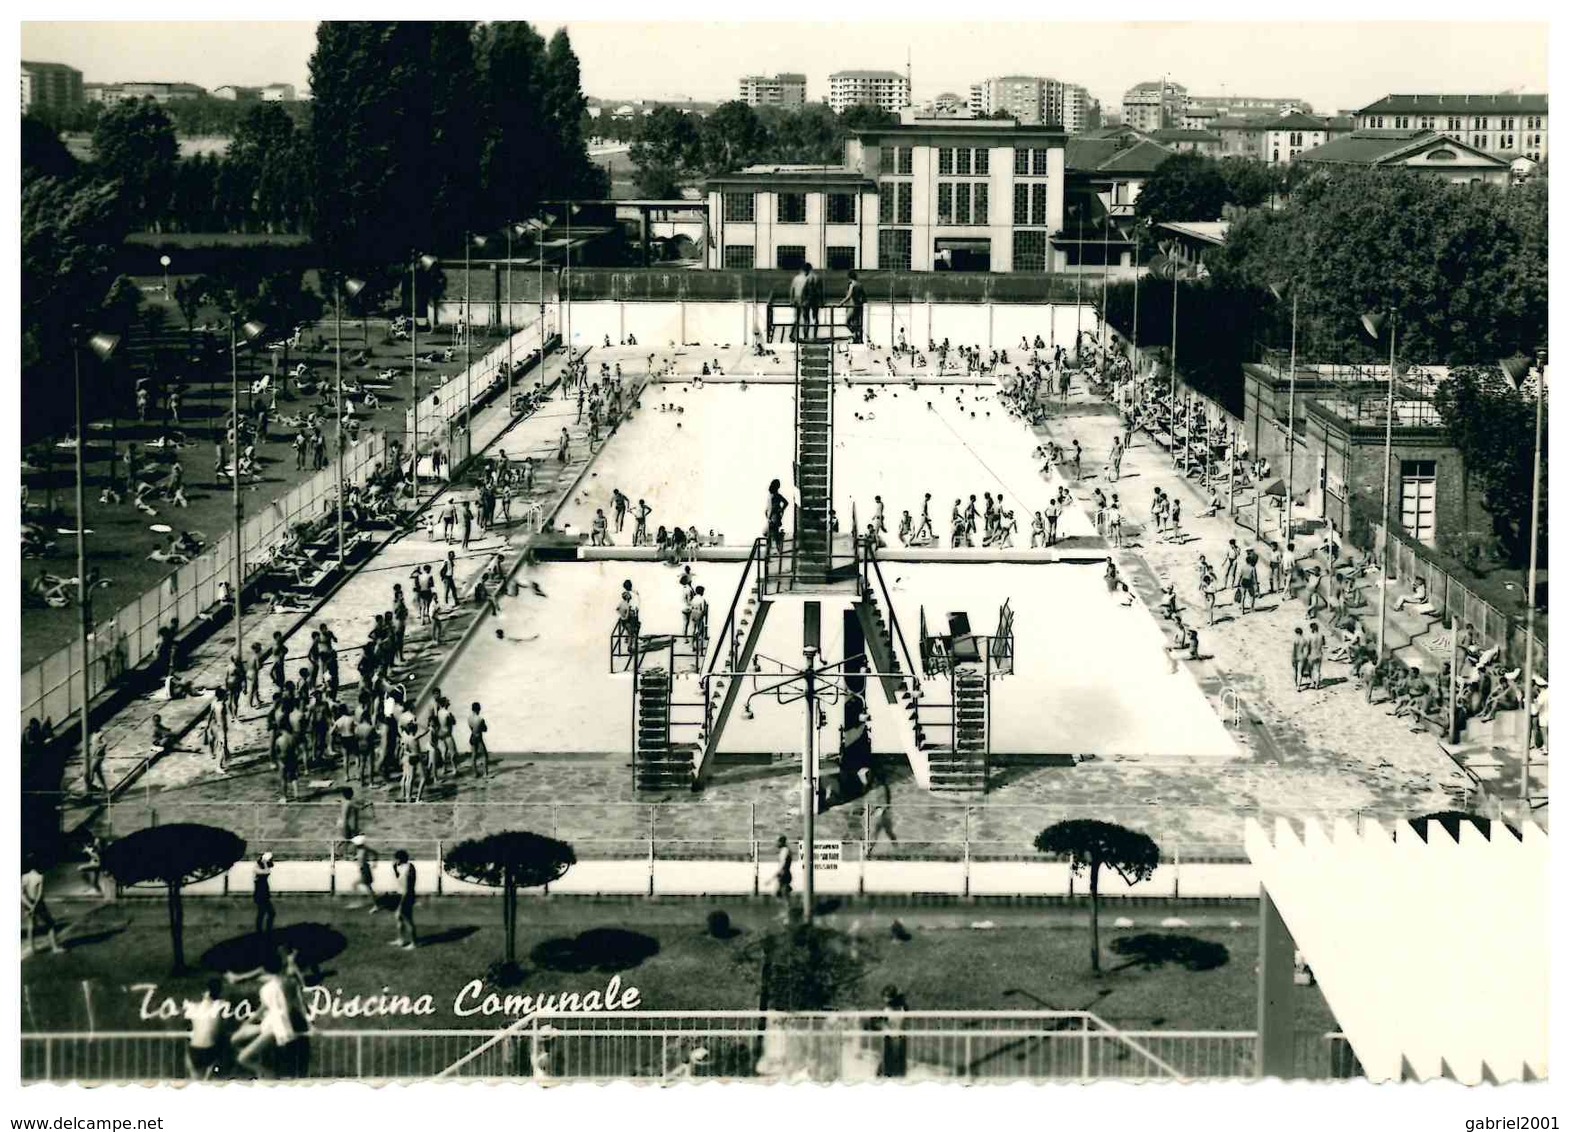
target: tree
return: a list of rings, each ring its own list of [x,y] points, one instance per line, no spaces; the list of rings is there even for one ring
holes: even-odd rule
[[[680,183],[694,173],[702,160],[702,139],[696,117],[668,106],[658,106],[640,122],[636,139],[630,148],[629,156],[636,170],[636,179],[640,193],[656,197],[672,197]]]
[[[549,130],[543,103],[545,41],[530,24],[520,21],[497,21],[480,28],[476,49],[477,85],[486,127],[480,141],[480,172],[485,220],[479,227],[490,229],[530,216],[543,198],[547,174],[540,155],[545,152]]]
[[[1232,158],[1219,161],[1219,169],[1226,188],[1227,203],[1243,208],[1253,208],[1264,204],[1284,188],[1284,181],[1280,171],[1257,159],[1245,158]]]
[[[1436,408],[1468,472],[1482,488],[1483,502],[1492,519],[1495,535],[1509,563],[1529,565],[1535,413],[1534,385],[1517,391],[1496,366],[1470,366],[1453,369],[1448,380],[1439,384],[1435,397]],[[1548,478],[1546,474],[1549,431],[1546,394],[1544,390],[1542,449],[1540,559],[1547,557]]]
[[[169,204],[178,154],[178,145],[172,123],[158,104],[148,99],[135,99],[116,104],[101,115],[93,132],[93,173],[100,181],[118,183],[121,203],[131,223],[154,224],[161,222]]]
[[[1361,332],[1359,315],[1372,308],[1396,307],[1399,355],[1410,364],[1494,364],[1498,359],[1547,341],[1546,198],[1541,192],[1452,184],[1416,171],[1377,169],[1318,173],[1295,188],[1286,207],[1278,211],[1254,210],[1233,220],[1225,244],[1205,258],[1217,281],[1262,288],[1284,279],[1295,280],[1301,295],[1298,356],[1338,362],[1387,359],[1388,342],[1375,343]]]
[[[238,122],[224,162],[242,176],[250,191],[248,200],[244,201],[246,218],[266,232],[298,230],[308,213],[309,198],[308,151],[304,136],[297,130],[293,119],[281,103],[260,103],[250,106]]]
[[[1055,856],[1067,857],[1075,875],[1086,869],[1089,873],[1092,941],[1091,946],[1091,966],[1096,975],[1101,974],[1098,921],[1099,879],[1101,867],[1111,868],[1129,885],[1147,880],[1159,865],[1160,852],[1157,844],[1145,834],[1111,823],[1090,819],[1073,819],[1054,824],[1037,835],[1034,844],[1038,851]]]
[[[768,143],[768,135],[753,108],[745,102],[733,100],[722,104],[702,122],[700,129],[703,166],[709,174],[731,172],[751,163],[764,153]]]
[[[54,385],[62,372],[69,373],[72,326],[97,309],[107,288],[110,264],[126,230],[115,183],[74,182],[39,175],[24,183],[21,195],[21,330],[23,437],[60,425],[71,412],[70,398],[58,398]]]
[[[309,137],[313,200],[312,229],[328,269],[358,273],[400,258],[415,247],[427,252],[456,244],[472,220],[473,191],[478,179],[478,138],[475,111],[472,27],[468,23],[323,21],[317,26],[317,46],[310,63],[313,104]]]
[[[517,889],[545,886],[560,879],[576,862],[575,852],[568,843],[527,831],[507,831],[461,842],[447,851],[442,862],[444,871],[457,879],[502,890],[502,911],[505,943],[503,962],[494,970],[498,982],[515,982],[520,974],[516,958]]]
[[[177,823],[140,829],[106,845],[101,856],[104,869],[121,885],[156,883],[166,885],[174,972],[184,972],[182,889],[186,886],[224,874],[245,855],[247,842],[228,830],[196,823]]]
[[[1174,221],[1210,221],[1220,219],[1224,206],[1232,200],[1217,160],[1195,153],[1179,153],[1162,162],[1145,184],[1134,204],[1137,218],[1155,224]]]
[[[542,75],[542,105],[550,142],[549,151],[554,161],[547,168],[547,190],[551,196],[564,199],[587,199],[608,196],[608,177],[588,157],[582,126],[586,103],[581,87],[580,65],[571,44],[567,30],[563,26],[553,34],[546,50]]]
[[[30,114],[22,116],[20,144],[22,178],[24,182],[35,176],[44,176],[68,179],[78,173],[78,163],[60,137],[57,131],[41,119]]]

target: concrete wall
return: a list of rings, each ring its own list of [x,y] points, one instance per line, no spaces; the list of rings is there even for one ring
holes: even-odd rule
[[[1017,349],[1021,338],[1038,336],[1071,347],[1077,329],[1098,333],[1099,321],[1086,292],[1086,304],[941,303],[926,301],[867,303],[867,326],[872,341],[886,347],[902,331],[910,343],[924,347],[928,339],[991,348]],[[564,322],[578,347],[600,345],[606,336],[617,344],[630,333],[651,350],[668,350],[671,343],[739,347],[749,342],[753,331],[766,327],[766,304],[759,302],[657,302],[581,301],[571,303]]]

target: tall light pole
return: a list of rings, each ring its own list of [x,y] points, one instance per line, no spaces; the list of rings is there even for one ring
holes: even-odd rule
[[[1112,215],[1113,192],[1109,191],[1103,196],[1106,212],[1103,222],[1103,277],[1100,336],[1100,368],[1104,378],[1107,339],[1109,332],[1109,321],[1107,307],[1109,276],[1109,237]]]
[[[73,327],[73,345],[75,404],[75,462],[76,480],[75,491],[79,645],[81,653],[80,684],[80,723],[85,789],[92,791],[92,757],[89,714],[90,692],[90,658],[88,648],[89,635],[92,629],[91,590],[86,569],[85,454],[84,419],[81,374],[82,339],[80,327]],[[86,339],[86,345],[101,362],[107,362],[118,347],[120,339],[113,335],[99,333]]]
[[[1394,416],[1394,402],[1397,329],[1395,309],[1392,305],[1387,312],[1376,311],[1364,313],[1361,317],[1361,326],[1375,342],[1380,341],[1386,322],[1388,327],[1390,350],[1390,369],[1388,381],[1386,405],[1385,461],[1381,519],[1379,624],[1377,642],[1379,661],[1384,659],[1387,622],[1389,523],[1390,480],[1392,473],[1392,428]]]
[[[1176,254],[1176,241],[1161,241],[1159,247],[1169,265],[1172,284],[1172,316],[1171,323],[1169,392],[1171,433],[1173,441],[1172,452],[1174,466],[1177,459],[1174,428],[1176,417],[1175,399],[1177,367],[1177,313],[1180,269]]]
[[[464,332],[466,380],[465,433],[472,434],[472,325],[470,247],[475,246],[483,248],[486,243],[486,236],[469,234],[465,240],[465,297]]]
[[[170,257],[166,254],[160,257],[160,264],[163,269],[163,280],[165,300],[168,301],[172,299],[169,287],[169,268],[172,262]]]
[[[1538,349],[1535,379],[1535,419],[1533,453],[1531,528],[1527,577],[1527,596],[1525,659],[1522,671],[1522,696],[1526,722],[1522,761],[1521,802],[1529,805],[1529,777],[1531,746],[1531,715],[1530,704],[1534,683],[1535,644],[1534,629],[1537,583],[1537,566],[1540,508],[1541,448],[1544,399],[1546,350]],[[1502,362],[1505,373],[1518,389],[1529,370],[1529,362],[1524,357],[1515,357]]]
[[[418,322],[417,277],[419,271],[432,269],[437,262],[434,256],[416,254],[411,261],[410,271],[411,285],[410,293],[411,303],[411,378],[412,434],[410,442],[411,456],[411,479],[414,507],[417,512],[419,504],[419,479],[418,475],[419,437],[418,421],[419,395],[417,378],[418,356],[417,342]]]
[[[1299,290],[1291,280],[1271,285],[1269,289],[1276,299],[1283,302],[1287,293],[1291,295],[1291,331],[1288,384],[1288,441],[1287,492],[1285,514],[1285,536],[1290,539],[1294,531],[1294,488],[1295,442],[1294,430],[1295,418],[1295,375],[1297,342]]]
[[[1134,276],[1132,331],[1133,365],[1132,377],[1135,393],[1137,389],[1140,367],[1140,355],[1138,342],[1139,292],[1139,282],[1140,274],[1139,265],[1141,226],[1136,218],[1133,226],[1134,236],[1133,262]]]
[[[341,570],[345,559],[344,504],[345,487],[344,478],[344,463],[346,447],[343,406],[342,335],[342,301],[345,294],[352,299],[364,289],[365,281],[355,278],[345,278],[334,288],[335,308],[335,356],[336,384],[337,506],[337,530],[338,564]]]
[[[242,539],[243,506],[240,485],[240,470],[241,432],[239,410],[239,382],[237,361],[239,341],[242,336],[246,343],[253,343],[264,334],[266,328],[263,323],[253,320],[240,324],[236,313],[231,310],[229,323],[231,338],[231,388],[234,428],[233,461],[231,478],[233,510],[232,521],[232,596],[235,630],[235,656],[240,665],[244,663],[242,597],[244,570],[244,550]]]
[[[1076,331],[1074,343],[1074,364],[1076,368],[1079,364],[1079,347],[1082,330],[1082,281],[1083,259],[1083,206],[1078,203],[1068,205],[1068,212],[1077,220],[1077,260],[1075,276],[1076,290]]]

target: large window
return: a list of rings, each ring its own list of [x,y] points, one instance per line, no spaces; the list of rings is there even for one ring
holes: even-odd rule
[[[806,261],[806,250],[804,245],[779,245],[776,252],[776,268],[792,270],[799,269]]]
[[[883,270],[895,270],[910,271],[912,261],[912,232],[907,229],[879,229],[878,269]]]
[[[828,224],[853,224],[856,220],[856,196],[851,193],[828,193],[826,207]]]
[[[1043,176],[1048,175],[1050,149],[1032,149],[1031,154],[1031,174],[1035,176]]]
[[[755,265],[755,250],[753,245],[747,244],[728,244],[724,246],[723,257],[723,264],[724,268],[751,270]]]
[[[985,149],[941,147],[938,150],[938,176],[960,176],[987,175],[989,171],[989,151]]]
[[[1401,523],[1406,534],[1429,546],[1434,544],[1436,531],[1435,520],[1436,490],[1436,461],[1416,461],[1402,460],[1400,465],[1401,483]]]
[[[778,205],[778,219],[779,223],[794,224],[806,223],[806,194],[802,192],[782,192],[777,195]]]
[[[958,181],[954,182],[939,182],[937,186],[937,225],[959,225],[984,224],[988,222],[989,184],[985,182]]]
[[[913,182],[898,182],[897,187],[897,203],[895,221],[900,224],[912,224],[913,206]]]
[[[833,271],[850,270],[856,268],[856,249],[852,246],[839,246],[829,245],[826,249],[826,268]]]
[[[1014,271],[1043,272],[1047,270],[1047,233],[1040,231],[1015,231],[1013,235],[1013,253],[1012,262]]]
[[[755,194],[748,192],[724,192],[723,197],[723,216],[726,221],[741,222],[753,222],[755,218]]]
[[[1015,182],[1013,189],[1013,224],[1022,225],[1029,223],[1030,184],[1023,182]]]
[[[1049,202],[1049,185],[1045,182],[1016,182],[1014,186],[1013,205],[1013,223],[1017,225],[1027,225],[1044,226],[1047,222],[1047,210]]]

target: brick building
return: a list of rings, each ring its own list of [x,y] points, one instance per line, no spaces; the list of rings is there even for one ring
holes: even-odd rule
[[[1385,466],[1387,366],[1318,365],[1298,361],[1295,388],[1295,464],[1289,478],[1300,505],[1295,514],[1325,520],[1352,545],[1366,546],[1366,524],[1380,516]],[[1390,472],[1390,525],[1426,547],[1437,547],[1440,539],[1491,531],[1491,520],[1481,503],[1481,492],[1470,483],[1463,457],[1453,445],[1432,401],[1433,379],[1411,380],[1404,375],[1395,390]],[[1244,435],[1252,451],[1269,459],[1274,475],[1288,479],[1289,363],[1273,352],[1265,363],[1244,365],[1245,402]]]

